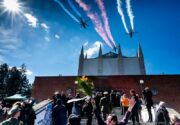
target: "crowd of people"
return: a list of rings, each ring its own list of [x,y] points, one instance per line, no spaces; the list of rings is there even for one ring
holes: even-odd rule
[[[33,110],[34,101],[30,99],[28,99],[24,101],[18,101],[13,104],[11,108],[5,106],[4,107],[2,102],[0,107],[1,115],[1,116],[5,118],[7,120],[5,120],[1,123],[0,124],[1,125],[34,125],[36,117],[36,115],[34,109]]]
[[[73,98],[70,94],[66,97],[66,96],[63,91],[61,94],[59,92],[55,92],[53,96],[53,103],[49,104],[49,106],[47,106],[52,108],[47,108],[47,116],[45,116],[43,123],[43,125],[80,125],[81,119],[81,118],[86,117],[87,119],[86,125],[92,125],[93,123],[92,124],[93,115],[97,121],[93,124],[101,125],[125,125],[128,123],[132,123],[133,125],[138,124],[136,125],[141,124],[142,120],[141,113],[142,108],[141,106],[143,103],[146,107],[148,113],[149,119],[147,122],[152,123],[156,125],[168,125],[172,124],[174,125],[178,125],[179,119],[176,117],[174,117],[174,120],[170,120],[170,119],[166,106],[165,102],[160,102],[160,103],[155,114],[155,119],[153,122],[152,110],[154,104],[153,103],[152,97],[153,95],[149,87],[146,87],[142,93],[143,97],[144,98],[140,98],[138,94],[136,93],[134,89],[130,89],[130,93],[118,92],[114,92],[113,90],[110,92],[105,91],[103,92],[95,92],[93,96],[91,98],[87,98],[84,100],[77,101],[69,103],[67,103],[67,102]],[[118,115],[112,114],[112,109],[115,107],[121,107],[121,114]],[[78,92],[75,97],[77,99],[81,99],[80,95]],[[122,117],[120,122],[118,122],[118,116]],[[126,95],[130,95],[129,97]]]
[[[85,125],[125,125],[129,123],[135,125],[135,124],[139,125],[142,121],[141,113],[142,107],[141,105],[144,104],[146,107],[148,113],[149,119],[147,122],[152,123],[156,125],[180,125],[180,121],[176,115],[171,120],[167,110],[165,102],[160,102],[157,108],[155,115],[155,120],[153,120],[152,109],[154,104],[152,99],[153,95],[149,87],[146,87],[142,93],[143,97],[144,98],[140,98],[133,88],[128,93],[122,92],[114,92],[113,90],[110,92],[106,91],[102,92],[95,92],[93,96],[88,98],[81,98],[81,95],[77,92],[74,98],[80,100],[76,101],[70,101],[70,104],[68,101],[73,99],[71,94],[66,95],[64,92],[58,93],[60,92],[55,92],[52,98],[52,102],[47,105],[46,112],[43,120],[41,125],[80,125],[81,119],[85,117],[87,120]],[[8,118],[0,124],[5,125],[34,125],[35,123],[36,116],[35,112],[32,107],[33,106],[32,101],[27,100],[22,102],[17,102],[13,104],[12,108],[6,111]],[[115,107],[121,107],[121,114],[112,114],[112,109]],[[117,118],[121,116],[121,120],[119,122]],[[95,118],[96,122],[92,123],[93,118]],[[0,105],[0,112],[3,107],[4,106]]]

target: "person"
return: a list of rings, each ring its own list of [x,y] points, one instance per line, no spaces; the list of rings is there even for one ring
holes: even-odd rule
[[[172,125],[180,125],[180,119],[175,115],[173,115],[171,119],[171,121]]]
[[[68,112],[68,115],[69,117],[72,112],[73,102],[69,103],[68,102],[66,107]],[[70,94],[68,94],[67,101],[72,99],[72,95]]]
[[[81,117],[80,116],[75,114],[71,114],[68,119],[68,121],[67,125],[80,125],[81,119]]]
[[[4,114],[3,105],[3,104],[0,100],[0,117]]]
[[[135,103],[136,103],[134,99],[131,99],[129,103],[129,107],[126,113],[123,118],[122,118],[120,122],[118,122],[118,119],[116,115],[114,114],[110,114],[108,115],[106,120],[103,120],[101,116],[97,110],[96,109],[95,101],[92,99],[91,103],[92,103],[94,111],[95,116],[97,120],[98,125],[126,125],[128,122],[128,118],[130,117],[130,113],[131,113],[133,106],[134,108]]]
[[[78,101],[73,103],[72,113],[80,116],[82,112],[81,113],[82,107],[82,101]],[[81,98],[79,93],[77,93],[75,97],[76,99]]]
[[[67,109],[67,98],[65,93],[63,92],[65,91],[62,91],[60,97],[60,98],[62,101],[62,102],[66,107]]]
[[[52,114],[53,112],[53,125],[66,125],[67,123],[67,112],[66,108],[63,103],[61,99],[58,99],[55,106],[54,106],[53,110]]]
[[[115,99],[116,95],[114,91],[112,90],[111,89],[110,97],[110,101],[113,107],[114,105],[115,107]]]
[[[31,103],[27,102],[26,106],[27,106],[28,119],[27,120],[27,125],[34,125],[35,123],[36,115]]]
[[[95,98],[94,98],[96,103],[96,107],[99,112],[101,112],[99,102],[100,104],[100,101],[101,97],[100,92],[96,92],[96,94]]]
[[[120,107],[120,103],[121,97],[120,92],[117,92],[116,94],[115,101],[115,105],[116,107]]]
[[[20,115],[20,107],[18,105],[14,105],[8,112],[8,114],[10,117],[10,118],[2,122],[1,125],[20,125],[23,123],[19,120],[18,119]]]
[[[87,117],[87,121],[86,125],[91,125],[92,123],[92,118],[93,114],[92,116],[93,111],[93,107],[91,103],[91,99],[89,98],[85,100],[85,105],[84,103],[83,108],[85,112]]]
[[[146,87],[143,92],[144,100],[148,113],[149,117],[149,120],[147,121],[152,122],[153,120],[152,121],[152,116],[151,107],[153,106],[152,93],[149,88],[150,87]]]
[[[136,103],[135,104],[131,112],[131,116],[133,124],[134,125],[136,120],[137,124],[139,124],[139,111],[138,100],[138,96],[137,98],[136,93],[134,89],[131,89],[130,92],[131,97],[132,95],[131,99],[134,99]]]
[[[52,98],[53,102],[51,103],[53,103],[52,108],[56,105],[57,100],[61,98],[61,96],[59,92],[60,91],[56,91],[55,93],[54,91],[54,94]]]
[[[138,103],[138,110],[139,118],[142,122],[142,117],[141,113],[142,107],[142,98],[139,97],[139,94],[136,94],[136,95],[138,98],[137,105]]]
[[[46,112],[44,116],[44,118],[41,125],[52,125],[52,105],[54,104],[50,103],[49,103],[46,108]]]
[[[35,123],[36,115],[34,109],[32,107],[31,102],[30,104],[28,100],[23,101],[25,102],[19,103],[21,102],[17,102],[13,105],[19,105],[20,109],[21,107],[21,112],[19,118],[22,122],[23,120],[23,125],[34,125]]]
[[[108,92],[106,91],[102,94],[104,94],[104,97],[101,98],[100,103],[101,104],[99,104],[101,108],[101,112],[103,113],[103,117],[105,121],[107,114],[109,114],[111,109],[111,107],[110,100],[108,96]]]
[[[169,114],[165,106],[165,102],[161,101],[159,102],[161,103],[159,103],[157,111],[155,117],[155,125],[170,125],[170,119]]]
[[[122,110],[122,115],[126,115],[125,114],[128,109],[129,105],[129,101],[127,97],[126,98],[126,94],[123,94],[122,99],[121,97]]]

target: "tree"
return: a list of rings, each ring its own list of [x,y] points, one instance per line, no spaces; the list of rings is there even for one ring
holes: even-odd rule
[[[6,82],[8,78],[9,67],[6,63],[1,65],[0,66],[0,99],[2,99],[5,95],[6,97],[6,90],[5,92],[6,88]]]
[[[9,96],[13,95],[17,93],[28,96],[30,96],[29,93],[30,95],[31,89],[31,85],[30,85],[26,75],[26,67],[24,63],[19,69],[15,67],[9,68],[10,67],[6,64],[2,64],[1,66],[0,64],[0,85],[2,85],[2,87],[0,87],[0,91],[3,97],[5,96]]]

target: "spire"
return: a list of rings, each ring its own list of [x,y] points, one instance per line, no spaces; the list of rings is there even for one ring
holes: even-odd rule
[[[122,58],[122,53],[120,43],[118,45],[118,57]]]
[[[103,56],[102,55],[102,52],[101,45],[100,43],[99,52],[99,57]]]
[[[140,45],[140,42],[138,45],[138,52],[137,56],[140,58],[141,56],[143,59],[143,54],[142,49]]]
[[[83,75],[83,71],[84,57],[84,50],[82,45],[81,52],[79,58],[79,64],[78,71],[78,75],[81,76]]]
[[[84,49],[82,45],[80,56],[81,59],[84,59]]]
[[[85,59],[87,59],[87,52],[85,55]]]

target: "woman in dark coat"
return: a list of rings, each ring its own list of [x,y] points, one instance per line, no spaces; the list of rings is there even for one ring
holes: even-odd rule
[[[170,125],[170,119],[169,114],[166,108],[165,107],[165,102],[160,102],[160,103],[155,116],[155,125]]]
[[[61,100],[59,99],[58,99],[56,104],[53,109],[53,125],[66,125],[67,123],[67,111],[65,106],[63,105]]]

